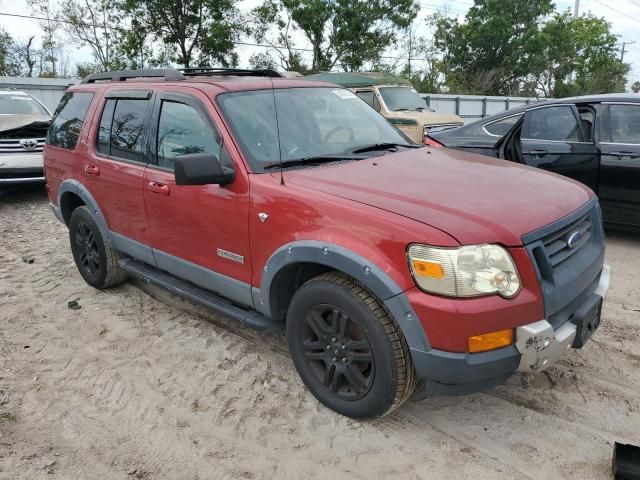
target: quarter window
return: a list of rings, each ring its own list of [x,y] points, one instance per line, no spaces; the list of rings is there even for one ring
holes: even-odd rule
[[[484,125],[484,129],[489,133],[493,135],[502,137],[508,133],[515,124],[521,119],[522,115],[514,115],[500,120],[489,123]]]
[[[570,106],[553,106],[549,107],[535,109],[526,113],[525,118],[522,136],[523,139],[577,142],[582,141],[582,137],[578,122]]]
[[[618,105],[612,104],[610,108],[611,143],[630,144],[640,144],[640,105]]]
[[[119,158],[140,162],[144,162],[144,154],[143,150],[144,142],[144,123],[148,100],[132,99],[118,99],[115,106],[111,127],[110,144],[110,151],[109,155]]]
[[[57,108],[50,126],[47,137],[47,144],[54,146],[72,150],[75,149],[84,121],[88,109],[93,97],[93,93],[83,92],[68,92],[63,97]]]
[[[220,152],[220,137],[210,123],[202,117],[196,109],[188,105],[171,101],[162,101],[158,127],[157,152],[157,164],[161,167],[173,170],[174,166],[173,159],[178,156],[187,154],[202,153],[210,154],[218,159]]]

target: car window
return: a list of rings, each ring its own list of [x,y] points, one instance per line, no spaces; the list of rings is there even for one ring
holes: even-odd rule
[[[292,160],[322,155],[333,155],[347,153],[355,148],[383,142],[407,144],[407,139],[381,116],[349,90],[335,88],[313,87],[233,92],[219,95],[218,100],[234,135],[241,145],[243,152],[254,170],[263,171],[263,165],[284,160]]]
[[[97,151],[106,155],[111,155],[111,146],[110,137],[111,127],[116,101],[115,99],[108,99],[105,103],[101,117],[98,132]]]
[[[561,141],[582,141],[582,137],[577,120],[570,106],[551,106],[532,110],[526,113],[523,129],[522,138],[525,139],[542,140]]]
[[[356,92],[356,95],[377,111],[379,112],[381,110],[380,105],[373,91],[362,91],[360,92]]]
[[[415,89],[408,87],[380,87],[379,91],[386,106],[391,111],[401,111],[405,110],[414,111],[430,110],[427,106],[425,99],[418,95]]]
[[[50,116],[49,112],[36,100],[30,96],[25,94],[16,92],[15,94],[0,94],[0,115],[13,114]]]
[[[93,93],[83,92],[68,92],[63,97],[57,108],[48,131],[46,143],[54,146],[73,150],[76,146],[80,132],[82,128],[86,114],[93,97]]]
[[[110,145],[110,156],[140,162],[144,162],[144,154],[143,150],[144,142],[144,128],[146,111],[149,101],[145,99],[118,99],[115,106],[111,128]]]
[[[189,105],[170,101],[163,101],[161,107],[158,127],[157,150],[157,164],[162,168],[174,169],[173,159],[180,155],[199,153],[207,153],[218,158],[220,154],[220,137],[210,123],[203,118],[196,109]]]
[[[634,144],[640,144],[640,105],[617,105],[613,104],[609,106],[610,112],[610,121],[611,143]]]
[[[588,141],[593,141],[594,119],[594,111],[589,107],[579,107],[578,110],[581,122]]]
[[[491,122],[484,125],[484,129],[489,133],[493,135],[502,137],[508,133],[511,129],[522,117],[522,115],[512,115],[514,116],[507,117],[503,119]]]

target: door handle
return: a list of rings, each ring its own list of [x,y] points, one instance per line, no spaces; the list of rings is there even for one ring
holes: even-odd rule
[[[546,150],[532,150],[529,154],[535,157],[537,157],[539,158],[547,156],[549,152]]]
[[[89,175],[99,176],[100,174],[100,170],[98,166],[92,165],[86,165],[84,169],[85,173]]]
[[[632,158],[636,158],[640,157],[640,153],[636,152],[624,151],[619,151],[615,152],[612,152],[607,155],[618,157],[618,159],[621,159],[625,157]]]
[[[170,189],[168,185],[152,181],[148,183],[148,187],[151,192],[164,195],[169,195],[170,191]]]

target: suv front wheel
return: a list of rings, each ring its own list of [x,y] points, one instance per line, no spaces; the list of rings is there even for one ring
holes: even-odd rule
[[[367,418],[385,415],[399,407],[412,394],[414,387],[414,371],[406,341],[397,324],[377,299],[363,287],[346,275],[336,272],[330,272],[309,280],[294,294],[287,316],[287,338],[290,351],[297,370],[306,386],[320,402],[339,413],[354,418]]]
[[[84,206],[74,209],[69,222],[69,235],[72,253],[77,267],[84,280],[90,285],[98,289],[102,289],[118,285],[126,279],[127,275],[125,271],[119,267],[118,260],[121,258],[119,252],[113,249],[109,240],[100,230],[88,207]]]

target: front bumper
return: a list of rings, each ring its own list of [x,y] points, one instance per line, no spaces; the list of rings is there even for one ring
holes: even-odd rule
[[[45,182],[43,163],[43,156],[42,152],[29,153],[7,154],[0,155],[0,185],[31,183]]]
[[[428,351],[410,350],[419,381],[419,390],[430,393],[454,395],[478,392],[505,382],[510,375],[517,371],[527,372],[544,370],[555,363],[571,348],[580,348],[583,342],[578,342],[578,333],[585,342],[598,326],[599,318],[597,323],[591,323],[592,330],[585,334],[585,329],[590,325],[585,316],[585,312],[590,312],[594,304],[599,305],[605,297],[608,290],[610,278],[610,267],[604,264],[595,289],[576,310],[570,320],[555,329],[546,319],[515,328],[516,343],[511,346],[481,353],[455,353],[434,349]]]

